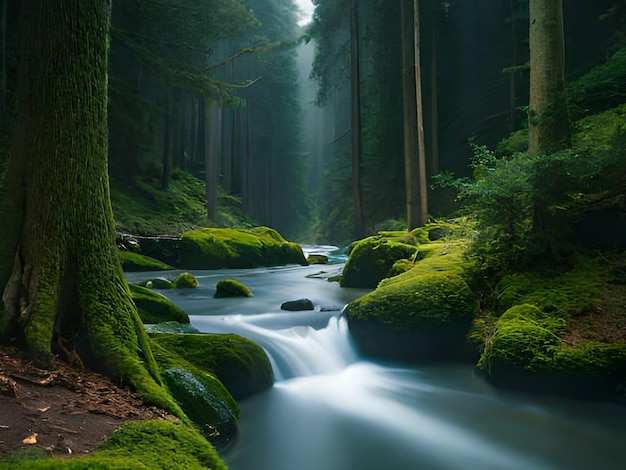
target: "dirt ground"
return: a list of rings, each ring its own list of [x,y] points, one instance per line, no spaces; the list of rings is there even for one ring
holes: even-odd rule
[[[145,405],[135,392],[117,385],[107,378],[94,372],[74,369],[60,360],[54,360],[52,370],[37,369],[17,348],[0,346],[0,458],[24,447],[39,446],[56,455],[72,456],[87,453],[98,447],[108,435],[127,420],[154,419],[167,416],[165,412],[155,407]]]

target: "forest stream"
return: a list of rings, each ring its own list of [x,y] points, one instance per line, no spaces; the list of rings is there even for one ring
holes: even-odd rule
[[[335,264],[238,270],[192,271],[201,285],[196,289],[162,291],[190,315],[192,326],[203,332],[236,333],[258,342],[270,356],[276,378],[275,387],[241,402],[240,434],[223,457],[231,470],[352,470],[479,469],[483,470],[530,469],[622,469],[626,460],[626,406],[525,394],[495,389],[469,366],[438,365],[410,366],[374,362],[360,357],[350,339],[346,321],[341,314],[343,305],[367,291],[342,288],[315,275],[324,270],[326,274],[341,271],[343,259],[335,259]],[[256,296],[251,298],[217,299],[213,297],[216,282],[223,278],[235,278],[250,287]],[[314,311],[290,312],[279,310],[282,302],[308,297],[316,307]],[[131,282],[150,277],[150,273],[127,274]]]

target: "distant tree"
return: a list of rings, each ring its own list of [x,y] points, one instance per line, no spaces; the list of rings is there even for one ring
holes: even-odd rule
[[[529,4],[530,22],[530,92],[529,115],[529,153],[533,155],[566,145],[569,137],[569,125],[566,102],[564,93],[565,83],[565,49],[562,0],[530,0]]]
[[[357,239],[365,236],[365,218],[363,208],[361,173],[362,153],[361,106],[360,66],[359,35],[360,37],[359,24],[359,15],[358,0],[352,0],[350,10],[350,44],[351,96],[351,109],[352,175],[352,189],[354,209],[354,233]]]
[[[0,333],[24,343],[37,361],[44,366],[55,355],[96,368],[118,379],[129,382],[142,392],[157,391],[163,396],[154,359],[118,259],[109,193],[107,166],[107,40],[110,5],[108,0],[33,0],[24,11],[20,60],[19,105],[13,149],[2,183],[1,213],[3,218],[0,252],[0,283],[3,287],[3,307],[0,313]]]

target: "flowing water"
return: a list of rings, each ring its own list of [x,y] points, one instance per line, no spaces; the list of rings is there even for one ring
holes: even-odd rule
[[[163,292],[190,314],[193,326],[204,332],[234,332],[258,342],[270,355],[277,382],[273,388],[241,402],[240,436],[224,457],[231,470],[347,470],[518,469],[609,470],[626,468],[626,407],[605,403],[580,401],[522,394],[494,389],[469,366],[430,366],[412,367],[368,361],[360,357],[349,337],[346,320],[340,315],[343,305],[367,291],[341,288],[336,284],[319,278],[340,271],[342,264],[323,266],[266,268],[244,270],[193,271],[200,283],[199,289]],[[221,278],[236,278],[253,289],[256,297],[244,299],[213,299],[215,284]],[[279,310],[281,302],[305,297],[311,299],[316,307],[312,312],[289,312]],[[130,282],[151,277],[157,273],[128,274]],[[314,276],[324,270],[324,276]]]

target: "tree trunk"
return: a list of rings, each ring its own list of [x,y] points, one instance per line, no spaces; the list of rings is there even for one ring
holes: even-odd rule
[[[436,26],[434,24],[432,34],[431,57],[431,87],[430,89],[431,99],[431,162],[430,175],[435,175],[439,173],[439,120],[438,97],[437,64],[437,31]]]
[[[14,212],[6,213],[6,205],[2,206],[4,225],[0,256],[4,309],[0,314],[1,332],[16,334],[27,346],[39,362],[45,364],[56,354],[103,371],[116,378],[127,380],[142,392],[156,390],[157,370],[144,329],[132,300],[117,254],[107,172],[107,40],[110,5],[107,0],[33,0],[29,6],[23,31],[20,76],[20,105],[11,159],[2,192],[11,196]]]
[[[417,111],[415,94],[417,90],[415,85],[414,50],[411,22],[411,17],[407,13],[407,0],[400,0],[401,10],[402,50],[402,66],[403,70],[402,77],[403,88],[404,140],[404,155],[407,227],[409,231],[419,225],[419,214],[418,210],[419,202],[417,153]]]
[[[211,101],[206,112],[205,117],[207,126],[206,137],[206,152],[205,175],[206,197],[207,219],[215,219],[217,212],[217,194],[219,167],[219,157],[221,149],[221,118],[220,107],[216,101]]]
[[[427,204],[426,162],[426,157],[424,133],[423,106],[421,78],[420,37],[420,25],[419,0],[414,0],[414,50],[415,72],[416,100],[417,122],[418,156],[418,183],[419,191],[418,202],[419,206],[418,219],[414,221],[416,225],[407,227],[409,230],[425,224],[427,220],[428,213]]]
[[[161,190],[168,191],[171,175],[171,166],[172,162],[170,148],[171,150],[171,92],[168,87],[167,97],[167,101],[165,105],[165,114],[163,118],[163,149],[162,172]]]
[[[558,148],[568,144],[569,127],[564,92],[565,70],[564,37],[562,0],[529,0],[530,24],[530,91],[529,114],[529,154],[534,155],[545,151],[549,149]]]
[[[359,25],[358,0],[352,0],[351,10],[351,104],[352,162],[352,189],[354,208],[354,230],[356,238],[362,238],[365,234],[365,224],[363,208],[361,185],[361,143],[362,139],[361,132],[360,77],[359,40]]]

